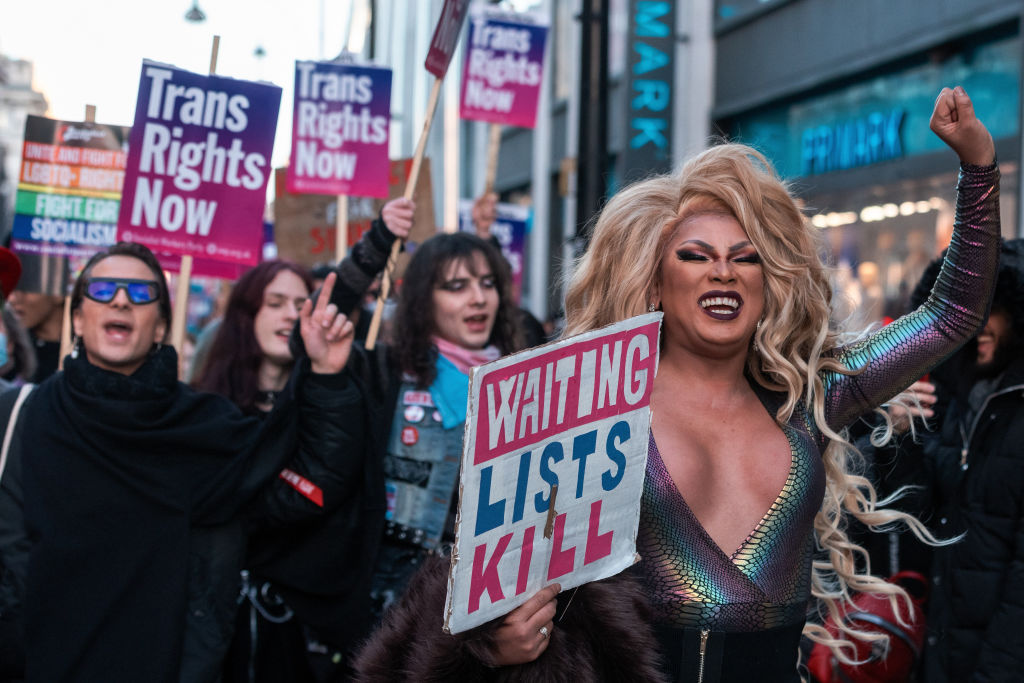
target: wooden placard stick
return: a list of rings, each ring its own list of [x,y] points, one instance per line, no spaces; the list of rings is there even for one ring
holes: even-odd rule
[[[171,343],[180,353],[183,348],[187,317],[188,301],[193,260],[191,255],[186,254],[182,256],[176,288],[175,304],[172,316],[171,335]],[[213,35],[209,74],[215,75],[219,48],[220,35]]]
[[[64,301],[64,305],[61,332],[58,370],[62,370],[64,359],[71,351],[72,347],[71,330],[71,296],[65,294]]]
[[[413,198],[425,150],[427,139],[439,98],[443,79],[436,79],[431,90],[427,108],[426,116],[413,159],[409,176],[407,180],[404,195],[407,200]],[[384,303],[387,299],[390,292],[391,276],[404,243],[400,240],[396,240],[392,247],[382,279],[380,292],[368,332],[365,347],[370,350],[374,349],[379,330]]]
[[[346,256],[347,250],[348,226],[348,195],[337,195],[336,237],[335,264],[339,263]]]
[[[64,307],[61,331],[58,370],[62,370],[65,356],[69,354],[72,348],[71,326],[71,297],[65,293],[64,302]],[[96,106],[88,103],[85,107],[85,116],[84,121],[90,123],[94,123],[96,119]]]
[[[490,130],[484,192],[486,194],[493,193],[496,176],[498,161],[501,139],[501,124],[493,123],[490,126]]]

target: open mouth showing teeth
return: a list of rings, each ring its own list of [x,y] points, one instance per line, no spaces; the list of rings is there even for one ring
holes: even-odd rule
[[[722,314],[731,314],[738,310],[740,303],[737,299],[730,297],[709,297],[700,301],[701,307],[712,312]]]
[[[109,322],[104,325],[104,329],[108,332],[116,334],[125,335],[129,334],[133,328],[129,324],[120,322]]]

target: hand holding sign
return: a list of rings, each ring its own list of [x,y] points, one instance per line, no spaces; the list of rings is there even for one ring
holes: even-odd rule
[[[383,221],[390,232],[401,240],[405,240],[412,229],[416,204],[413,200],[399,197],[386,203],[382,209],[381,214]]]
[[[518,665],[536,660],[547,648],[550,636],[554,628],[553,620],[556,614],[557,596],[562,588],[557,583],[546,587],[506,616],[495,634],[496,650],[493,664],[500,666]]]
[[[337,307],[329,303],[337,277],[333,271],[327,276],[315,306],[309,298],[304,304],[300,313],[300,331],[314,374],[335,374],[345,367],[350,353],[355,328],[345,315],[339,313]]]
[[[490,228],[497,218],[497,213],[498,195],[493,192],[487,192],[482,195],[473,202],[472,209],[472,221],[477,235],[484,239],[490,238]]]

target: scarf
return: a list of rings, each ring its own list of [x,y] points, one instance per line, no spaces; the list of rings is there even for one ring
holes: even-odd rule
[[[431,341],[437,348],[440,354],[450,362],[462,373],[468,376],[471,368],[496,360],[501,357],[501,352],[496,346],[490,345],[481,349],[469,349],[458,345],[436,336]]]
[[[189,594],[210,578],[193,576],[191,530],[195,525],[226,523],[280,468],[295,434],[281,416],[269,415],[263,430],[259,418],[246,417],[224,397],[197,393],[177,380],[177,354],[168,346],[153,352],[133,375],[125,375],[95,367],[84,356],[66,359],[65,369],[39,386],[24,408],[21,420],[25,524],[36,540],[30,554],[26,601],[27,666],[32,679],[49,681],[118,679],[176,682],[182,653]]]
[[[437,337],[433,337],[432,341],[437,346],[439,353],[435,364],[436,376],[429,389],[436,406],[442,417],[442,426],[447,430],[464,424],[467,415],[468,379],[469,370],[473,367],[498,359],[501,355],[500,351],[492,345],[480,350],[467,349]]]

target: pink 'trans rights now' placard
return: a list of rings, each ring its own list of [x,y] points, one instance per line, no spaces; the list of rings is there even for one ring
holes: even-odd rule
[[[387,68],[332,62],[296,61],[291,161],[287,173],[288,192],[387,198],[389,190],[389,131],[392,72]]]
[[[658,366],[661,313],[649,313],[495,361],[471,370],[459,490],[459,504],[444,618],[445,629],[457,634],[512,611],[543,587],[557,581],[564,590],[620,572],[638,560],[635,546],[649,441],[651,391]]]
[[[471,13],[469,35],[466,49],[460,101],[460,118],[513,126],[534,128],[542,83],[547,28],[529,14],[516,14],[485,9]]]
[[[469,0],[445,0],[438,22],[432,37],[429,50],[425,62],[425,68],[439,79],[444,77],[453,55],[457,44],[460,31],[467,15]]]
[[[175,67],[144,60],[134,122],[130,138],[126,174],[118,222],[118,239],[144,244],[154,251],[242,265],[256,265],[262,256],[263,218],[273,145],[282,90],[273,85],[189,72]]]

